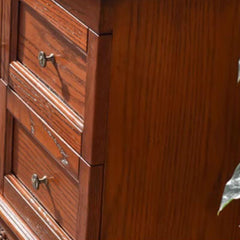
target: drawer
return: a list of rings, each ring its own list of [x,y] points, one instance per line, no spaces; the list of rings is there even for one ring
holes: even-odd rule
[[[52,129],[31,109],[11,90],[8,89],[7,94],[7,108],[8,110],[18,122],[20,122],[24,127],[32,136],[34,138],[45,148],[57,163],[61,166],[72,176],[78,181],[79,170],[79,166],[80,156],[74,152],[72,148],[70,148],[68,144],[64,142],[58,134]]]
[[[72,237],[76,238],[77,226],[78,198],[79,196],[78,183],[64,173],[61,168],[51,157],[48,153],[44,151],[41,147],[24,129],[16,120],[15,122],[13,136],[13,147],[12,169],[13,173],[27,188],[46,209],[56,220]],[[46,175],[48,183],[46,186],[44,183],[40,184],[38,190],[34,189],[31,180],[34,173],[40,178]]]
[[[53,19],[61,19],[56,13],[62,14],[57,8],[61,9],[55,3],[54,5],[48,0],[49,4],[45,4],[45,8],[49,11],[48,16],[43,10],[45,9],[41,6],[37,6],[37,12],[26,4],[21,2],[19,12],[19,19],[17,56],[18,60],[40,79],[49,87],[66,103],[83,118],[85,113],[85,96],[87,68],[87,58],[86,54],[81,47],[76,45],[72,39],[76,39],[73,37],[78,34],[87,39],[87,30],[82,32],[82,29],[74,29],[69,26],[74,25],[74,21],[70,21],[67,25],[61,24],[57,24]],[[45,66],[39,64],[39,53],[42,51],[42,59],[46,59],[43,56],[47,56],[53,54],[54,61],[47,61]],[[54,26],[65,26],[64,29],[58,29]],[[55,16],[50,14],[52,11],[56,11]],[[73,38],[70,37],[72,33]],[[67,32],[67,34],[62,33]]]
[[[77,153],[81,153],[81,143],[83,123],[82,124],[81,119],[64,104],[43,84],[29,71],[23,66],[18,62],[14,62],[10,65],[9,82],[10,85],[13,89],[30,108],[31,108],[53,129],[69,144],[70,144]]]

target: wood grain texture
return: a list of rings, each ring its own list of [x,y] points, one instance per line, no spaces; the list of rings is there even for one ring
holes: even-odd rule
[[[44,19],[29,7],[25,4],[21,4],[19,10],[20,11],[19,22],[18,60],[37,76],[57,94],[65,102],[77,112],[82,117],[84,117],[85,101],[86,70],[86,54],[84,53],[67,39],[64,37],[63,32],[59,32],[54,28]],[[56,63],[48,62],[45,68],[40,67],[38,57],[40,51],[44,51],[47,55],[54,54]],[[51,17],[60,23],[57,23],[62,26],[58,19],[57,20],[57,14]],[[36,5],[38,1],[29,1]],[[70,27],[73,23],[65,23]],[[51,6],[51,1],[45,1],[50,3]],[[63,18],[60,14],[59,17]],[[82,39],[78,39],[79,42]]]
[[[110,96],[109,121],[108,157],[105,180],[102,235],[102,240],[150,240],[234,240],[239,239],[240,203],[236,201],[226,209],[220,217],[216,215],[224,185],[231,175],[240,158],[240,92],[236,82],[238,60],[240,56],[240,4],[238,0],[223,1],[219,0],[187,1],[180,0],[168,1],[140,0],[124,0],[117,3],[116,20],[113,38],[112,74]]]
[[[10,85],[19,96],[39,115],[68,143],[79,153],[81,152],[81,134],[83,126],[81,119],[77,116],[69,109],[48,89],[33,75],[29,71],[19,64],[15,62],[11,64],[10,73]]]
[[[52,217],[27,190],[13,175],[9,175],[5,176],[4,183],[5,191],[4,196],[11,205],[21,217],[21,220],[15,219],[19,222],[13,224],[13,228],[16,228],[17,224],[21,223],[24,221],[28,224],[26,229],[29,229],[29,226],[36,235],[36,238],[24,238],[24,240],[29,239],[37,239],[60,240],[58,239],[67,240],[71,240],[71,238],[61,229],[57,223]],[[4,218],[6,214],[8,214],[4,213]],[[16,231],[18,233],[17,228]]]
[[[3,187],[4,168],[5,158],[5,150],[6,124],[6,99],[7,101],[6,91],[7,87],[5,83],[0,79],[0,190],[2,193]]]
[[[76,224],[78,213],[77,215],[78,205],[78,185],[64,173],[48,154],[43,150],[17,122],[15,122],[14,130],[13,153],[13,172],[23,183],[28,189],[40,202],[56,220],[71,236],[76,237],[77,226]],[[43,184],[36,191],[32,185],[31,178],[33,174],[37,174],[40,178],[47,175],[49,184],[47,186]]]
[[[7,231],[10,236],[14,239],[19,240],[40,240],[33,232],[28,226],[21,218],[16,212],[4,198],[1,194],[0,197],[0,220],[1,224],[6,224],[5,230],[7,227],[17,236],[14,238],[14,237],[12,233],[9,232],[11,231]]]
[[[0,221],[0,239],[11,240],[18,240],[18,239],[6,224],[1,218]]]
[[[17,56],[18,40],[18,29],[19,11],[19,0],[11,0],[11,15],[10,30],[10,39],[9,60],[8,64],[12,61],[16,60]]]
[[[59,165],[66,169],[69,174],[78,180],[79,166],[80,156],[73,151],[70,147],[54,130],[50,128],[46,122],[45,122],[31,109],[12,91],[8,90],[7,104],[7,108],[9,112],[13,115],[15,119],[25,127],[28,131],[45,149],[56,161]]]
[[[16,52],[18,33],[17,35],[18,17],[18,5],[19,1],[17,0],[8,0],[4,1],[2,0],[2,5],[1,3],[2,8],[1,19],[1,28],[0,26],[1,32],[1,41],[0,39],[1,45],[0,53],[1,55],[1,62],[0,60],[1,66],[0,65],[1,70],[1,77],[6,83],[8,80],[8,76],[9,64],[11,61],[16,59]]]
[[[2,7],[4,10],[2,13],[2,18],[1,31],[2,29],[1,36],[1,78],[5,80],[3,81],[7,81],[8,77],[8,70],[10,59],[10,41],[11,21],[11,6],[12,0],[4,0],[2,3]]]
[[[111,49],[112,35],[107,35],[98,37],[94,34],[90,32],[89,35],[88,67],[87,74],[86,101],[83,138],[82,147],[82,154],[83,158],[91,164],[100,164],[104,163],[106,157],[105,153],[106,153],[107,124],[108,103],[109,97],[109,91],[111,59]]]
[[[99,240],[101,214],[103,179],[103,166],[97,166],[91,167],[81,161],[80,166],[80,180],[79,197],[80,201],[79,202],[79,206],[78,210],[79,212],[77,224],[78,228],[77,240]]]
[[[2,62],[1,57],[2,59],[2,47],[3,49],[2,44],[2,25],[1,23],[0,25],[0,37],[1,35],[0,44],[0,78],[2,78],[2,73],[1,73],[2,71],[1,66]],[[3,8],[3,2],[4,1],[0,0],[0,20],[2,24]]]
[[[12,150],[13,134],[13,130],[14,120],[12,115],[6,110],[7,111],[6,118],[6,122],[5,147],[5,156],[4,171],[4,175],[8,174],[12,172]]]
[[[58,2],[65,8],[69,10],[72,14],[78,18],[90,28],[98,34],[110,33],[112,32],[113,24],[114,13],[113,12],[113,5],[115,1],[109,0],[55,0]]]
[[[50,23],[63,34],[74,43],[80,47],[86,52],[87,50],[87,40],[88,30],[86,26],[85,26],[79,21],[70,14],[63,8],[58,6],[55,2],[56,1],[48,0],[34,0],[36,1],[28,0],[21,0],[22,2],[27,4]]]

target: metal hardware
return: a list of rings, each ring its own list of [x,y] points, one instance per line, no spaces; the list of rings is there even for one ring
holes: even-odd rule
[[[44,184],[47,185],[48,183],[48,181],[47,176],[45,176],[40,179],[39,178],[37,174],[33,174],[31,179],[32,181],[32,185],[35,190],[38,190],[40,185],[40,184]]]
[[[61,161],[63,165],[67,166],[69,163],[67,160],[68,159],[62,159]]]
[[[240,60],[239,58],[238,65],[238,76],[237,83],[240,83]]]
[[[9,238],[7,236],[5,231],[2,227],[1,225],[0,227],[0,240],[8,240]]]
[[[42,68],[46,67],[47,63],[47,61],[52,61],[50,62],[55,63],[55,58],[53,53],[52,53],[48,56],[46,56],[45,52],[41,51],[40,51],[38,56],[39,64]]]

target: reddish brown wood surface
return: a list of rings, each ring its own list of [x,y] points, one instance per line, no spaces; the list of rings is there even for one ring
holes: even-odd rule
[[[5,191],[4,192],[4,197],[9,201],[11,205],[22,218],[18,220],[14,215],[13,220],[17,220],[17,223],[13,224],[13,229],[20,224],[20,230],[24,230],[21,226],[22,222],[26,222],[29,226],[26,226],[26,231],[30,227],[34,232],[36,234],[36,239],[42,239],[56,240],[63,239],[70,240],[70,237],[61,229],[57,223],[52,217],[27,190],[14,176],[10,175],[5,177],[4,182]],[[35,239],[35,238],[23,238],[26,239]],[[19,234],[17,228],[15,231]],[[7,215],[5,212],[3,216]],[[11,213],[11,208],[9,212]]]
[[[240,54],[240,4],[239,0],[221,1],[196,0],[190,1],[178,0],[172,1],[124,0],[118,2],[115,18],[116,20],[113,38],[112,76],[110,93],[108,159],[106,166],[102,232],[102,240],[234,240],[240,239],[240,202],[236,201],[231,205],[217,218],[217,212],[225,182],[229,179],[240,158],[240,92],[236,82],[238,61]]]
[[[10,31],[10,49],[8,49],[9,53],[9,60],[8,64],[12,61],[16,60],[17,56],[18,40],[18,30],[19,10],[19,0],[11,0],[11,14]]]
[[[81,152],[81,138],[82,124],[81,120],[73,113],[48,89],[33,75],[28,71],[24,67],[17,63],[12,63],[10,70],[10,85],[23,100],[39,115],[68,143],[79,153]]]
[[[5,80],[3,81],[7,81],[8,77],[8,68],[10,60],[10,41],[11,21],[11,4],[12,0],[4,0],[6,1],[2,1],[2,7],[3,9],[1,19],[2,19],[1,23],[1,78]]]
[[[9,236],[9,239],[20,240],[40,240],[33,232],[29,227],[9,204],[4,197],[0,195],[0,222],[6,230],[7,232],[7,236]]]
[[[43,18],[25,4],[20,5],[19,23],[18,60],[22,63],[31,71],[41,79],[44,83],[50,87],[70,106],[84,118],[85,100],[86,71],[86,54],[84,53],[67,39],[64,37],[63,32],[60,33],[54,28]],[[47,55],[54,54],[56,63],[48,62],[45,68],[42,68],[39,64],[38,56],[40,51],[44,51]],[[52,19],[58,20],[58,25],[63,27],[66,29],[57,18],[58,17],[62,19],[62,15],[55,14],[57,15],[52,15]],[[39,1],[29,1],[36,5]],[[72,21],[71,23],[66,23],[69,27],[73,25]],[[77,38],[79,43],[82,39]],[[42,7],[38,9],[46,9]],[[50,1],[42,1],[45,2],[52,2]],[[76,37],[74,33],[71,34]],[[50,10],[49,14],[52,14]]]
[[[91,164],[99,164],[104,163],[106,156],[106,148],[107,126],[108,100],[109,92],[111,57],[111,49],[112,35],[107,35],[98,37],[90,31],[89,36],[88,66],[87,78],[86,99],[86,116],[84,120],[84,127],[82,149],[82,154],[83,158]]]
[[[6,85],[0,78],[0,188],[2,193],[3,185],[4,170],[5,154],[5,150],[6,124],[6,98],[7,100],[6,91]]]
[[[9,90],[8,89],[7,106],[8,110],[14,117],[17,121],[21,123],[36,140],[44,147],[46,151],[48,151],[55,160],[73,176],[78,180],[79,164],[79,157],[61,138],[55,131],[48,126],[46,122],[45,122],[32,110],[23,102],[21,100],[13,91]]]
[[[2,59],[2,52],[3,48],[2,43],[2,38],[0,41],[1,46],[0,47],[0,78],[2,78],[2,73],[1,73],[2,71],[1,66],[2,62],[1,57]],[[2,16],[3,14],[2,15],[3,7],[3,2],[4,1],[0,0],[0,19],[2,24]],[[1,23],[0,25],[0,33],[2,37],[2,25]]]
[[[5,158],[4,171],[4,175],[11,173],[12,169],[12,150],[13,132],[13,128],[14,120],[11,114],[6,110],[7,111],[6,118],[6,127],[5,150]]]
[[[113,10],[113,5],[115,1],[111,0],[57,0],[61,5],[67,9],[89,27],[94,31],[99,34],[104,34],[112,32],[113,24],[114,13]]]
[[[43,17],[57,29],[69,39],[77,45],[81,47],[86,53],[87,49],[87,39],[88,31],[86,26],[85,26],[79,21],[70,14],[63,8],[58,6],[55,2],[56,1],[48,0],[34,0],[36,1],[28,0],[22,0],[22,2],[27,4],[39,14]]]
[[[1,45],[1,77],[4,81],[8,82],[8,77],[9,63],[16,58],[17,37],[18,37],[17,31],[18,13],[18,5],[19,1],[17,0],[6,0],[2,1],[2,8],[3,10],[1,16],[1,23],[2,23],[0,28],[1,30],[1,41],[0,39]]]
[[[5,104],[0,105],[0,117],[6,119],[6,123],[5,160],[1,162],[2,175],[5,173],[4,196],[16,211],[11,217],[12,209],[1,211],[1,200],[0,203],[0,216],[19,239],[46,239],[51,240],[72,238],[78,240],[98,240],[100,231],[103,173],[103,166],[99,164],[105,161],[106,131],[111,43],[111,36],[98,36],[91,32],[88,38],[88,29],[71,15],[51,1],[6,0],[3,6],[4,12],[2,50],[2,75],[5,81],[10,80],[7,99],[8,112]],[[108,29],[110,21],[105,21],[108,9],[107,4],[99,1],[86,12],[96,29]],[[48,64],[46,69],[39,69],[37,56],[40,49],[50,54],[55,49],[56,62],[60,75],[57,75],[52,65]],[[86,129],[84,147],[86,160],[98,166],[92,167],[77,155],[81,153],[81,144],[83,128],[83,120],[76,112],[83,117],[85,113],[85,81],[89,81],[86,99],[88,122]],[[31,175],[36,172],[41,178],[44,174],[50,177],[48,188],[41,185],[38,191],[33,190],[31,183]],[[78,181],[69,176],[56,161],[60,161],[64,152],[69,158],[70,166],[68,170]],[[6,99],[6,88],[0,97]],[[35,10],[31,10],[26,5],[30,5]],[[90,42],[91,48],[87,49]],[[72,147],[77,154],[72,152]],[[76,47],[74,43],[82,48]]]
[[[7,240],[18,240],[18,239],[6,224],[1,218],[0,221],[0,239]]]
[[[77,240],[98,240],[99,238],[100,227],[101,213],[102,197],[103,171],[103,166],[90,167],[83,162],[80,162],[80,183],[79,206],[78,210],[79,212],[77,224],[78,228],[78,235]]]
[[[48,154],[40,148],[40,147],[20,125],[15,121],[13,143],[13,172],[24,184],[29,190],[43,205],[62,227],[65,228],[74,238],[76,235],[77,227],[76,223],[78,206],[78,187],[75,181],[70,180]],[[36,191],[32,185],[31,178],[33,174],[37,174],[41,178],[47,175],[49,184],[47,186],[43,184]]]

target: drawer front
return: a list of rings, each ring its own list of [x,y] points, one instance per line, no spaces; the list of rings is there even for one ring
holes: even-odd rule
[[[14,118],[24,126],[28,131],[51,155],[56,161],[59,164],[73,177],[78,180],[79,168],[79,163],[80,157],[59,137],[57,133],[46,124],[41,118],[20,99],[14,92],[8,89],[7,98],[7,107],[8,111],[12,114]]]
[[[82,125],[78,118],[63,104],[59,101],[53,93],[48,89],[35,77],[26,69],[19,63],[15,62],[11,64],[10,69],[9,84],[18,95],[41,117],[68,143],[79,153],[81,152],[81,131]]]
[[[76,237],[76,227],[78,207],[78,199],[79,195],[78,184],[64,173],[59,165],[51,158],[49,154],[42,149],[39,144],[38,145],[16,120],[14,125],[13,148],[13,164],[12,168],[15,175],[29,190],[56,220],[71,236]],[[39,188],[38,190],[34,189],[31,179],[33,174],[36,174],[40,177],[47,176],[48,184],[40,184]]]
[[[39,240],[43,239],[52,240],[73,240],[69,236],[58,224],[53,218],[46,210],[32,195],[26,188],[15,176],[11,175],[7,175],[4,179],[4,203],[0,205],[7,205],[4,216],[11,221],[13,219],[18,223],[14,228],[14,233],[16,233],[18,237],[17,240]],[[20,228],[23,231],[19,231]]]
[[[85,99],[86,72],[86,53],[74,44],[73,44],[71,40],[57,30],[47,19],[42,17],[34,10],[24,3],[20,3],[18,39],[18,60],[23,64],[38,77],[48,86],[65,102],[84,119]],[[54,53],[54,62],[47,61],[45,67],[41,67],[39,63],[39,53],[42,51],[47,56]],[[74,31],[72,34],[76,34]]]

